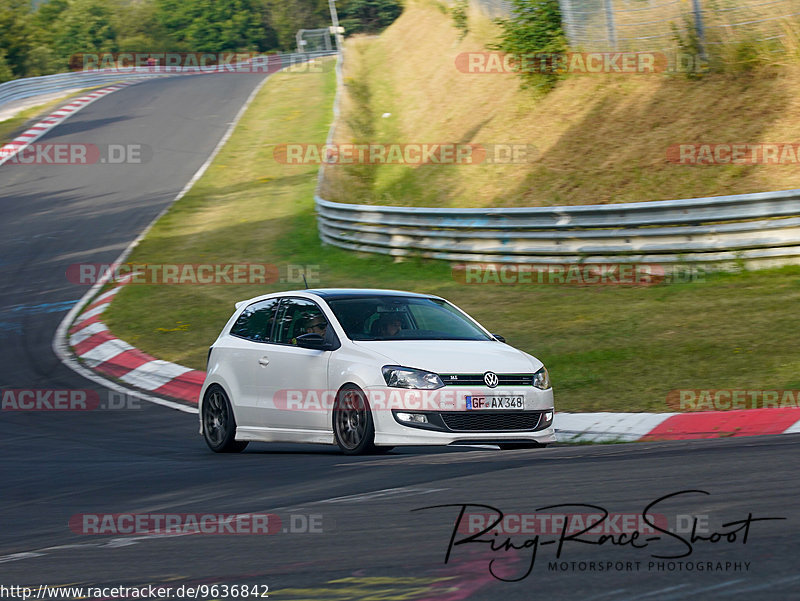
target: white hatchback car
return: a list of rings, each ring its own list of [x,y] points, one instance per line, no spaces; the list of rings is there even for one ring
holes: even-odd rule
[[[506,344],[501,336],[493,335],[456,306],[436,296],[397,291],[364,289],[315,289],[270,294],[237,303],[236,310],[209,351],[206,377],[199,399],[200,431],[212,451],[239,452],[251,441],[337,444],[344,453],[381,452],[400,445],[498,444],[502,449],[544,445],[555,441],[553,393],[546,368],[538,359]]]

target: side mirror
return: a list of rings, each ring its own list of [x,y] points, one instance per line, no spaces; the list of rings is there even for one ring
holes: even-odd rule
[[[296,339],[298,346],[302,348],[327,351],[328,350],[333,350],[333,345],[326,341],[324,337],[315,333],[308,333],[298,336]]]
[[[498,334],[492,334],[493,337],[497,340],[503,343],[506,343],[506,339],[502,336]]]

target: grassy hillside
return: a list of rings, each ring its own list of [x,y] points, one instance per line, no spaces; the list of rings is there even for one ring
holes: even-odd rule
[[[800,187],[800,163],[775,165],[678,165],[667,160],[667,148],[680,143],[790,143],[800,140],[800,65],[795,58],[779,54],[772,64],[747,71],[690,79],[681,74],[570,75],[545,97],[520,88],[515,74],[463,73],[455,65],[460,53],[486,51],[485,45],[497,39],[497,26],[474,12],[470,14],[470,33],[462,40],[444,6],[430,0],[409,0],[404,15],[379,37],[348,40],[346,71],[348,90],[343,126],[338,130],[338,142],[528,144],[537,147],[534,162],[509,165],[336,166],[328,170],[327,198],[338,201],[417,206],[525,206],[608,203],[732,194]]]

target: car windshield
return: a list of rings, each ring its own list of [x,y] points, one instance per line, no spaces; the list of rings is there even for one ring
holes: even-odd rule
[[[386,296],[365,296],[333,299],[327,301],[349,338],[357,341],[380,340],[491,340],[491,338],[452,305],[443,300],[420,297]]]

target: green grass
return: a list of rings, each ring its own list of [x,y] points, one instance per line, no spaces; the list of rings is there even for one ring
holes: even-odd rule
[[[448,263],[417,259],[398,262],[388,257],[348,252],[320,245],[314,213],[315,166],[285,166],[272,160],[274,144],[289,142],[324,143],[336,84],[333,73],[298,75],[276,74],[264,87],[207,173],[165,216],[135,250],[130,260],[139,263],[241,262],[307,265],[319,270],[319,280],[310,285],[396,288],[442,295],[464,308],[492,331],[504,335],[510,344],[536,355],[550,368],[558,409],[565,411],[670,411],[665,399],[671,390],[685,388],[800,388],[800,355],[796,352],[797,308],[800,304],[800,267],[709,276],[702,282],[646,287],[584,287],[560,285],[459,284]],[[264,286],[200,285],[168,286],[129,285],[120,293],[105,316],[115,334],[152,355],[203,370],[207,348],[232,312],[236,301],[267,292],[302,287],[287,283]]]
[[[12,117],[6,120],[0,121],[0,145],[12,140],[16,134],[20,132],[27,122],[41,115],[48,110],[55,107],[61,100],[47,104],[28,108]]]

